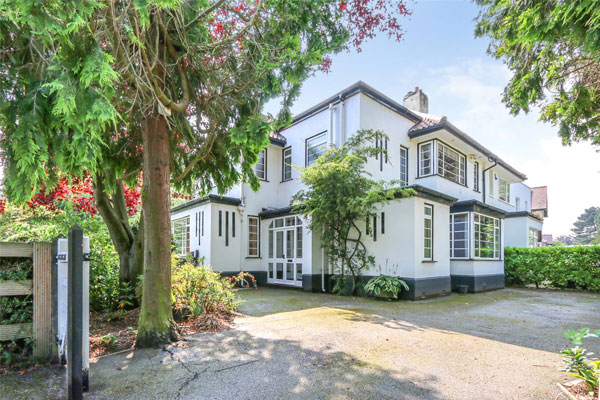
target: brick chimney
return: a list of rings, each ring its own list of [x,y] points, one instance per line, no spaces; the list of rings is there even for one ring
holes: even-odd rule
[[[409,109],[412,110],[427,114],[429,112],[428,105],[428,97],[419,87],[415,87],[414,91],[409,91],[404,97],[403,105]]]

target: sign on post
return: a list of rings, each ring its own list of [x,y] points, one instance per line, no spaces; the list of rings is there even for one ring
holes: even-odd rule
[[[62,365],[66,362],[68,370],[68,399],[81,399],[81,392],[89,390],[89,238],[83,236],[82,230],[75,226],[69,230],[69,239],[58,239],[57,250],[57,329],[58,355]]]

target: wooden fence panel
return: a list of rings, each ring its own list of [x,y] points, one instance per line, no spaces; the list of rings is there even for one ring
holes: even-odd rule
[[[32,280],[23,280],[21,281],[4,281],[0,282],[0,297],[7,296],[12,296],[29,295],[33,293],[32,288]]]
[[[33,244],[33,303],[34,301],[33,320],[34,356],[45,358],[49,358],[52,353],[52,303],[51,294],[52,290],[51,261],[51,243],[40,243]]]
[[[25,323],[23,324],[0,325],[0,341],[7,341],[17,339],[27,338],[32,336],[32,323]]]
[[[33,257],[33,245],[30,243],[4,243],[0,242],[0,257]]]

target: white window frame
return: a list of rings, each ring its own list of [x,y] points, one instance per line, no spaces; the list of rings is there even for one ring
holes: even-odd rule
[[[265,148],[259,155],[257,163],[255,165],[255,175],[261,180],[267,181],[267,149]]]
[[[405,146],[400,146],[400,180],[401,186],[407,186],[408,184],[408,148],[404,147]]]
[[[282,182],[292,180],[292,147],[290,146],[283,149],[282,152]],[[289,177],[288,175],[289,172]]]
[[[466,159],[465,155],[446,144],[438,140],[436,146],[436,156],[437,174],[453,182],[466,186]],[[452,165],[446,161],[453,158],[456,162],[456,167],[457,171],[455,174],[448,166]]]
[[[501,233],[500,220],[497,218],[482,214],[477,213],[473,213],[473,237],[474,259],[500,260],[501,256]],[[492,221],[491,227],[492,229],[491,240],[487,240],[483,241],[481,237],[482,233],[489,235],[489,232],[482,232],[482,228],[485,226],[490,227],[490,224],[482,224],[482,219],[486,218]],[[482,242],[488,243],[492,243],[492,257],[482,257],[481,254],[482,248],[481,246]]]
[[[433,246],[434,236],[433,205],[429,204],[424,204],[424,211],[423,244],[424,247],[423,252],[423,261],[433,261]],[[429,239],[429,245],[426,244]],[[429,254],[427,254],[427,250],[429,250]],[[429,227],[427,226],[429,221]]]
[[[503,202],[510,203],[510,183],[506,180],[502,178],[499,178],[499,188],[498,199]]]
[[[189,215],[184,217],[178,218],[171,221],[171,224],[173,240],[175,243],[176,255],[184,256],[190,253],[190,219]],[[184,232],[183,233],[178,230],[183,228]]]
[[[309,166],[313,165],[316,160],[326,151],[327,141],[327,133],[326,131],[306,139],[305,144],[305,166],[309,167]],[[309,152],[313,149],[318,149],[315,152],[317,155],[313,160],[309,162]]]
[[[476,160],[473,165],[474,165],[473,170],[474,175],[473,188],[474,191],[479,192],[480,190],[479,185],[480,187],[480,179],[479,174],[480,176],[479,165],[479,164]]]
[[[434,155],[434,141],[425,142],[419,143],[418,147],[419,161],[419,177],[422,177],[434,175],[435,160]],[[425,165],[425,161],[430,161],[428,166]],[[423,157],[426,154],[428,154],[428,158]],[[428,147],[428,151],[424,149]]]
[[[530,227],[528,231],[528,246],[531,248],[539,247],[538,236],[538,234],[539,230]]]
[[[260,257],[260,221],[259,217],[255,216],[248,216],[248,246],[247,257],[256,258]],[[256,239],[252,239],[252,229],[253,225],[255,228]]]
[[[468,212],[460,213],[450,214],[450,259],[470,259],[470,228],[471,222],[470,217]],[[461,217],[465,216],[464,226],[465,224],[465,230],[456,230],[455,222],[455,218],[460,216]],[[464,239],[458,239],[465,242],[465,247],[456,248],[455,243],[457,240],[455,236],[458,233],[464,233]],[[456,256],[456,250],[464,250],[464,256]]]

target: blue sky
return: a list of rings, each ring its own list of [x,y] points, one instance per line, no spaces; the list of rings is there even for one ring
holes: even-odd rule
[[[365,45],[362,52],[343,53],[334,57],[331,71],[327,74],[320,73],[306,81],[300,97],[293,107],[293,112],[298,113],[357,81],[361,80],[400,102],[408,91],[419,85],[429,97],[429,113],[447,116],[450,121],[489,148],[529,178],[525,183],[531,187],[547,185],[549,196],[549,216],[544,223],[544,232],[556,235],[568,234],[576,218],[587,207],[600,206],[600,156],[590,144],[582,143],[567,147],[562,146],[555,127],[539,122],[539,113],[535,111],[528,115],[511,116],[501,102],[501,93],[510,76],[510,72],[502,63],[487,55],[487,39],[474,39],[475,18],[478,12],[476,4],[465,1],[423,1],[407,3],[414,15],[404,21],[405,35],[400,43],[381,35]],[[267,107],[273,112],[276,107]]]

